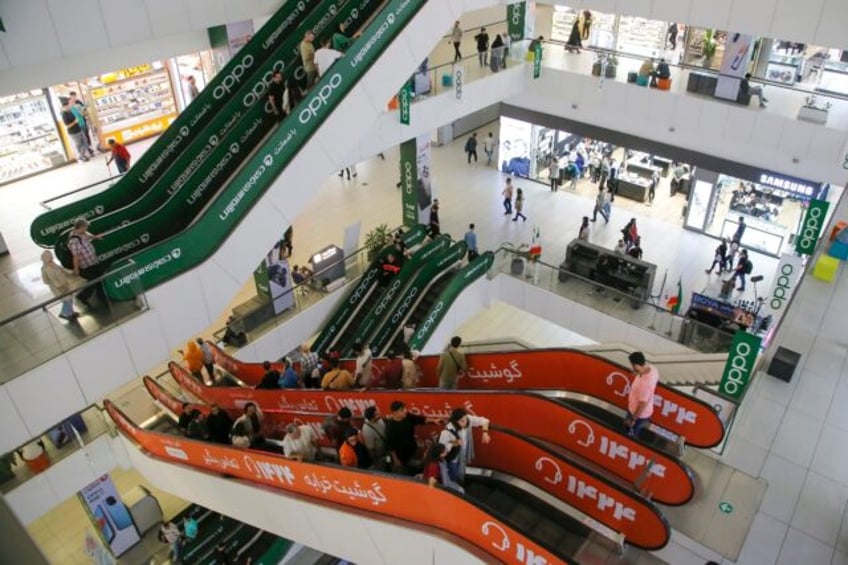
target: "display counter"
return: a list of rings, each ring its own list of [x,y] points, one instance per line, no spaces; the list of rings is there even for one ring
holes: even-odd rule
[[[636,175],[649,181],[651,180],[654,174],[661,175],[662,169],[653,165],[653,164],[636,161],[628,161],[627,168],[628,172]]]
[[[848,64],[836,62],[826,62],[823,67],[819,86],[815,89],[816,92],[829,93],[843,95],[848,94]]]
[[[624,255],[617,254],[612,250],[577,239],[568,244],[565,261],[560,265],[561,280],[567,280],[568,272],[595,281],[602,285],[613,288],[625,294],[632,296],[631,305],[634,309],[641,307],[650,296],[656,274],[656,265]]]
[[[738,305],[729,303],[721,299],[698,293],[692,293],[689,308],[685,316],[691,323],[684,323],[679,340],[683,344],[701,351],[711,351],[722,352],[727,350],[735,332],[739,330],[745,330],[754,323],[753,304]]]
[[[651,182],[633,173],[627,173],[617,178],[617,184],[616,195],[641,202],[646,202],[648,193]]]
[[[0,98],[0,183],[9,182],[59,166],[67,162],[66,153],[44,92],[40,90],[35,90]]]
[[[785,84],[790,85],[794,84],[797,76],[801,75],[801,66],[804,60],[802,56],[785,56],[773,54],[770,58],[767,66],[765,78],[768,80]]]

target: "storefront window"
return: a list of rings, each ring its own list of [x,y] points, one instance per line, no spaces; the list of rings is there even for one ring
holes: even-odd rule
[[[616,15],[592,11],[588,37],[583,39],[583,45],[606,49],[615,49],[615,39]],[[582,11],[567,7],[555,6],[553,17],[551,39],[555,41],[567,42],[575,20],[579,19],[581,32],[583,31],[585,18]]]
[[[713,70],[719,70],[725,49],[726,32],[716,30],[690,27],[687,31],[686,44],[686,48],[683,61],[687,64]]]
[[[667,22],[639,17],[621,16],[619,21],[616,51],[646,57],[657,58],[665,54],[668,26]]]
[[[33,174],[41,172],[66,163],[67,156],[44,90],[33,90],[0,98],[0,183],[6,183]]]

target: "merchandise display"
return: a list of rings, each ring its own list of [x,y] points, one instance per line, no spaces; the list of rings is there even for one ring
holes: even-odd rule
[[[666,33],[669,23],[657,20],[650,20],[645,18],[624,16],[619,18],[618,32],[616,49],[621,52],[647,57],[658,57],[662,55],[665,49],[666,39]]]
[[[105,145],[107,139],[114,138],[120,143],[128,143],[158,134],[165,130],[176,118],[177,112],[168,71],[158,61],[148,65],[141,65],[111,73],[86,81],[100,132],[101,144]]]
[[[67,162],[67,156],[46,96],[43,90],[34,90],[0,98],[0,183],[12,181],[25,176],[47,170]]]

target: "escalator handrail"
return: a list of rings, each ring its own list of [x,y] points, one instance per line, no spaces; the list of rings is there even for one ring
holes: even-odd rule
[[[270,453],[206,443],[141,429],[110,401],[105,399],[104,407],[123,435],[133,442],[147,454],[158,459],[232,477],[309,498],[322,503],[331,503],[385,517],[430,526],[461,539],[503,563],[523,564],[529,550],[539,558],[532,563],[555,563],[561,561],[554,551],[520,533],[494,513],[485,511],[472,501],[444,489],[433,489],[420,481],[376,472],[294,461]]]

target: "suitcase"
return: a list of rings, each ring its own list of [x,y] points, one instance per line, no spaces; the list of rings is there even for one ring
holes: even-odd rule
[[[524,265],[525,265],[524,259],[517,257],[512,259],[511,264],[511,274],[516,275],[522,275],[525,269]]]
[[[720,294],[723,297],[729,297],[733,290],[735,282],[735,278],[731,278],[722,282]]]
[[[628,72],[627,79],[627,83],[632,83],[630,84],[636,83],[637,79],[637,75],[638,76],[636,72]]]
[[[450,73],[444,73],[442,76],[441,80],[443,88],[444,87],[452,87],[453,85],[453,80],[454,82],[453,75]]]

